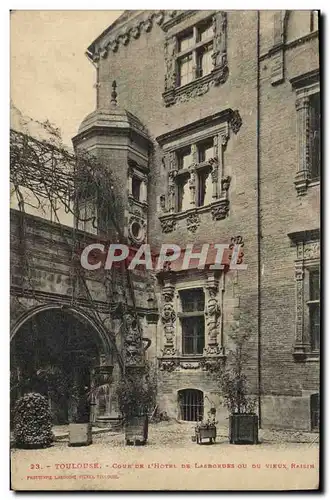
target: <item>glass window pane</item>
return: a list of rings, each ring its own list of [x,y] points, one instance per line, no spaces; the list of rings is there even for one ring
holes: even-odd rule
[[[197,55],[197,77],[200,77],[208,74],[212,71],[213,67],[212,52],[213,54],[212,45],[202,47],[199,51]]]
[[[188,290],[180,291],[181,304],[183,312],[192,312],[199,311],[204,312],[205,300],[204,295],[204,291],[200,289],[194,290]]]
[[[180,80],[179,85],[184,85],[192,81],[193,79],[193,69],[192,60],[192,56],[191,54],[179,60],[179,76]]]
[[[311,304],[310,307],[310,317],[311,339],[311,344],[312,350],[319,350],[320,346],[320,309],[319,304]]]
[[[201,163],[210,159],[215,156],[214,155],[213,138],[209,140],[198,145],[198,155],[199,163]]]
[[[192,163],[192,156],[191,147],[185,148],[187,149],[182,150],[177,153],[177,157],[178,169],[185,169],[189,168]]]
[[[310,291],[310,300],[319,300],[320,298],[320,291],[319,274],[319,270],[313,270],[315,271],[310,271],[309,277]]]
[[[179,43],[179,52],[185,51],[194,45],[193,30],[192,30],[179,37],[178,41]]]
[[[186,176],[176,178],[177,194],[177,212],[180,212],[186,210],[191,207],[190,206],[190,198],[189,194],[188,177]]]
[[[210,176],[210,172],[209,169],[204,169],[199,172],[198,173],[198,191],[197,206],[202,206],[205,204],[210,202],[210,201],[206,195],[208,186],[208,181]]]
[[[203,23],[198,26],[198,41],[201,41],[206,40],[212,37],[213,37],[213,30],[212,19],[209,19],[207,22]]]

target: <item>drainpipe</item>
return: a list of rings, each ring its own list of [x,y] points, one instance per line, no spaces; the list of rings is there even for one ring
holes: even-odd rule
[[[262,385],[261,376],[261,239],[262,235],[261,234],[260,193],[260,12],[258,9],[257,14],[257,129],[256,131],[257,135],[256,139],[257,153],[257,210],[257,257],[258,255],[257,264],[257,313],[258,317],[257,320],[258,326],[257,326],[258,348],[257,346],[258,354],[258,404],[259,426],[261,428],[262,420],[261,397],[261,383]]]

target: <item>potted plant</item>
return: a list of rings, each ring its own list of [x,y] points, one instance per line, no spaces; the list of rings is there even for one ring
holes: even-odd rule
[[[209,443],[215,443],[216,437],[216,426],[217,422],[215,418],[215,412],[216,414],[215,408],[211,408],[208,413],[208,417],[206,420],[202,420],[198,422],[195,428],[195,432],[196,440],[197,444],[202,444],[202,439],[209,439]]]
[[[156,394],[156,379],[150,373],[150,366],[146,364],[142,369],[132,368],[128,369],[117,386],[116,391],[118,406],[123,418],[125,429],[125,441],[127,445],[143,445],[147,443],[148,435],[148,415],[155,406]]]
[[[237,330],[230,336],[234,342],[234,348],[229,352],[227,361],[225,366],[221,365],[216,376],[218,380],[223,397],[223,403],[229,411],[229,440],[231,444],[258,444],[258,416],[255,411],[256,407],[256,398],[249,394],[247,377],[243,370],[246,365],[247,355],[245,347],[250,336],[249,332],[241,334]]]

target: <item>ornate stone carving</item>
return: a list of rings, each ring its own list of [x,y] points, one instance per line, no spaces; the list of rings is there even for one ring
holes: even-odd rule
[[[159,362],[161,372],[162,371],[165,371],[170,372],[175,370],[177,366],[177,364],[176,360],[160,360],[160,364]]]
[[[124,342],[125,364],[128,365],[139,365],[142,361],[142,337],[138,321],[138,318],[129,313],[125,313],[123,316],[124,332],[125,330]]]
[[[205,312],[207,331],[207,345],[203,353],[207,355],[214,354],[219,354],[218,338],[219,328],[219,320],[221,313],[219,304],[218,289],[219,291],[218,280],[213,276],[209,276],[206,285],[205,289],[206,295],[206,307]]]
[[[230,185],[231,179],[231,177],[229,176],[227,176],[221,179],[221,186],[223,191],[228,191]]]
[[[175,325],[176,316],[173,303],[175,286],[169,283],[166,283],[163,288],[162,293],[164,303],[161,314],[161,320],[163,325],[164,333],[164,341],[163,356],[168,355],[172,356],[175,355],[175,347],[174,343],[175,329],[174,323]]]
[[[161,229],[163,233],[169,233],[175,230],[176,228],[176,220],[173,218],[170,218],[166,219],[160,219],[161,225]]]
[[[227,217],[229,210],[229,201],[226,199],[222,200],[220,200],[216,202],[212,203],[211,210],[213,220],[221,220]]]
[[[142,25],[145,32],[150,32],[153,26],[152,20],[152,16],[150,16],[144,21],[143,25]]]
[[[298,127],[297,126],[298,135],[297,133],[298,147],[298,170],[294,182],[297,192],[299,196],[306,194],[309,182],[311,177],[310,170],[310,143],[309,139],[310,133],[310,102],[308,96],[297,97],[296,104]]]
[[[190,204],[191,206],[195,206],[196,201],[195,203],[196,184],[196,176],[195,171],[191,170],[190,175],[188,183],[190,194]]]
[[[163,212],[166,212],[166,197],[163,193],[163,195],[161,195],[159,199],[160,201],[160,207]]]
[[[238,110],[234,110],[230,119],[230,125],[233,132],[233,133],[237,134],[239,131],[241,127],[242,123],[242,119]]]
[[[184,369],[199,369],[201,367],[201,363],[197,361],[193,361],[189,362],[181,361],[180,363],[180,367]]]
[[[184,102],[195,97],[203,95],[209,90],[211,86],[225,83],[229,74],[227,58],[227,38],[226,34],[227,28],[227,20],[226,13],[218,11],[213,17],[213,29],[214,33],[213,44],[213,69],[211,73],[186,84],[181,87],[177,87],[177,67],[176,60],[177,40],[176,35],[166,39],[165,44],[165,58],[166,64],[165,87],[165,91],[163,95],[165,105],[169,106],[177,103]]]
[[[187,220],[187,229],[192,232],[195,233],[200,224],[200,219],[198,214],[196,213],[192,213],[188,215]]]
[[[165,22],[167,18],[169,19],[176,15],[176,11],[156,11],[146,16],[146,18],[128,26],[125,31],[117,34],[109,41],[106,48],[113,52],[117,52],[120,44],[127,45],[131,40],[136,39],[140,37],[142,31],[147,33],[151,31],[153,27],[154,23],[161,26]],[[93,61],[97,57],[99,58],[100,54],[98,51],[93,54]],[[104,50],[103,48],[99,50]],[[106,53],[104,57],[106,57]]]
[[[320,244],[319,240],[314,242],[308,242],[304,244],[304,259],[319,259],[320,257]]]
[[[176,58],[177,46],[176,37],[174,36],[165,40],[164,50],[166,71],[165,74],[165,91],[169,90],[175,87],[176,83]]]
[[[165,356],[175,356],[177,353],[175,347],[171,345],[165,345],[163,349],[162,350],[162,355]]]

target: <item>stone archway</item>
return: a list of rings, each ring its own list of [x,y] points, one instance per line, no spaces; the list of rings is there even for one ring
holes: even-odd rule
[[[12,397],[13,401],[23,393],[33,391],[42,393],[48,397],[53,416],[53,424],[64,424],[75,419],[79,406],[79,402],[87,392],[91,390],[95,381],[95,377],[102,371],[103,379],[107,379],[110,384],[113,365],[113,349],[107,336],[84,311],[78,309],[56,305],[38,307],[30,311],[18,320],[13,329],[11,337],[11,355]],[[97,410],[101,407],[106,413],[108,401],[102,405],[102,400],[97,400]]]

